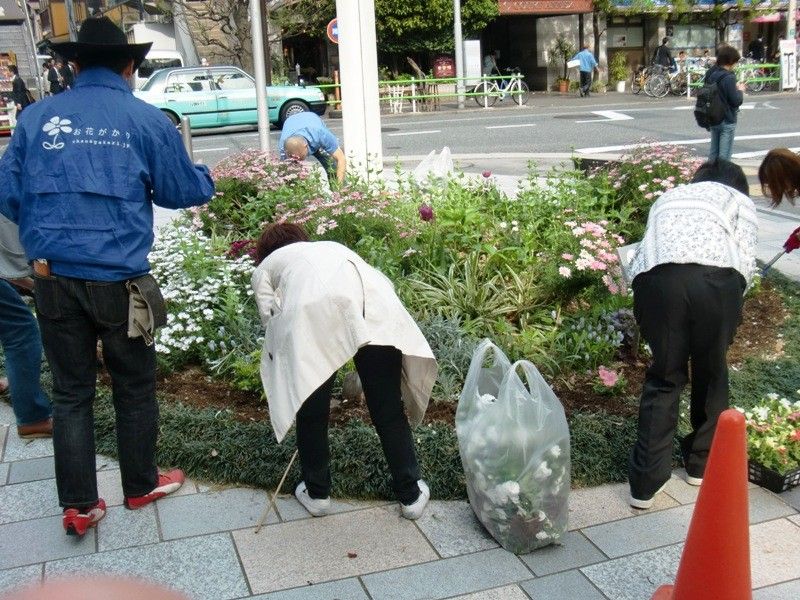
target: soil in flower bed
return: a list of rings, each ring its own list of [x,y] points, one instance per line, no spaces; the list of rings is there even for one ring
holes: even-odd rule
[[[197,366],[182,371],[160,376],[157,388],[164,400],[181,402],[189,406],[230,411],[238,421],[260,421],[268,419],[267,404],[261,393],[237,390],[224,382],[212,379]],[[614,395],[598,393],[593,388],[598,379],[595,372],[577,372],[553,381],[554,390],[564,406],[568,416],[576,412],[594,412],[602,410],[610,414],[627,417],[636,415],[643,376],[648,363],[648,356],[628,357],[613,365],[627,381],[625,392]],[[729,352],[729,364],[736,370],[747,357],[773,358],[782,355],[784,342],[779,333],[788,313],[779,294],[768,281],[764,281],[761,292],[747,299],[736,338]],[[331,412],[331,421],[335,424],[343,424],[354,418],[370,423],[368,410],[363,400],[346,400],[334,397]],[[455,403],[430,404],[424,422],[441,422],[454,423]]]

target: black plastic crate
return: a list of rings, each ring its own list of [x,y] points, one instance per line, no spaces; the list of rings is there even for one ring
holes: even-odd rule
[[[754,461],[748,461],[748,475],[749,481],[776,493],[780,493],[788,490],[800,484],[800,468],[783,474],[777,472]]]

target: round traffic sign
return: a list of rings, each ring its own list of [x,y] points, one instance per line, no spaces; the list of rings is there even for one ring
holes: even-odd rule
[[[338,26],[337,19],[335,18],[328,23],[326,30],[327,36],[330,41],[335,44],[338,44]]]

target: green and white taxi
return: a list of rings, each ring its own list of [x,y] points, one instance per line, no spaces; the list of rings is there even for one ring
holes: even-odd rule
[[[156,71],[135,94],[140,99],[159,108],[177,125],[183,116],[188,116],[192,128],[208,128],[257,124],[256,87],[254,79],[244,71],[233,66],[167,68]],[[287,117],[300,112],[311,111],[323,116],[326,106],[324,93],[316,86],[267,86],[269,121],[280,126]]]

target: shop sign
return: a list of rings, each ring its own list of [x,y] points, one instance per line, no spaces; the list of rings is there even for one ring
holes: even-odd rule
[[[561,14],[590,13],[594,10],[592,0],[499,0],[499,15],[514,15]]]

